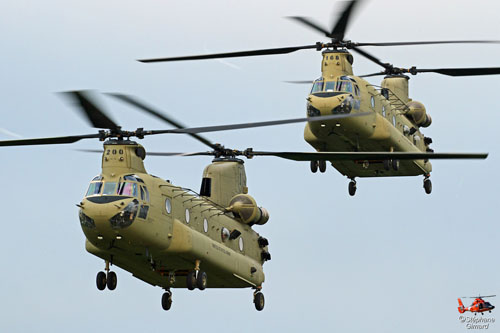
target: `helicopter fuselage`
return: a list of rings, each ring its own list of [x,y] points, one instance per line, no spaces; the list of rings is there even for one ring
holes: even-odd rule
[[[187,275],[189,271],[201,268],[209,276],[207,288],[229,288],[260,287],[264,281],[262,252],[267,252],[267,246],[259,246],[259,235],[249,225],[239,222],[221,206],[186,189],[173,185],[169,182],[146,173],[140,156],[146,156],[143,147],[133,142],[125,145],[123,141],[118,144],[105,144],[101,174],[92,180],[87,194],[80,204],[80,219],[83,231],[86,237],[86,247],[87,251],[105,260],[130,272],[136,277],[151,284],[165,288],[186,288],[186,279],[178,277]],[[229,236],[235,230],[240,231],[235,238]]]
[[[425,113],[425,109],[413,110],[424,107],[418,102],[412,102],[407,95],[407,77],[403,75],[385,77],[380,91],[362,78],[352,75],[352,57],[347,51],[323,51],[322,77],[314,82],[311,92],[307,99],[307,115],[312,116],[369,112],[367,116],[320,122],[312,122],[307,124],[304,131],[304,139],[318,151],[359,152],[424,152],[429,151],[427,138],[420,132],[419,126],[430,126],[430,118]],[[344,175],[350,177],[409,176],[431,173],[432,169],[431,162],[422,160],[401,160],[398,170],[384,168],[383,160],[331,160],[332,166]],[[423,120],[418,125],[410,115],[418,111]]]

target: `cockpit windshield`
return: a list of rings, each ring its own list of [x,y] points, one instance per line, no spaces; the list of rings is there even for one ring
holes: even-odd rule
[[[355,81],[347,76],[340,76],[337,80],[325,81],[324,82],[322,78],[315,81],[312,88],[311,93],[312,94],[320,92],[340,92],[351,93],[356,92],[356,95],[359,95],[359,90],[357,86]]]
[[[85,197],[96,196],[103,196],[108,195],[113,196],[120,195],[134,197],[139,198],[139,192],[141,200],[149,202],[149,192],[144,182],[141,178],[136,175],[126,175],[121,182],[115,182],[107,181],[101,176],[96,176],[91,182],[86,193]]]

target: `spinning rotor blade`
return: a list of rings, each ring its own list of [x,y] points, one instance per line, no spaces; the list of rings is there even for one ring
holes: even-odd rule
[[[368,59],[384,68],[389,69],[391,68],[391,65],[387,63],[384,63],[380,60],[367,52],[356,47],[352,47],[352,50],[358,53]]]
[[[71,91],[62,93],[67,96],[75,102],[75,103],[87,118],[91,124],[94,128],[111,129],[119,129],[119,126],[108,117],[103,110],[96,106],[92,99],[89,95],[89,91]]]
[[[325,160],[333,161],[338,160],[383,160],[388,159],[411,160],[436,159],[485,159],[489,155],[486,153],[421,153],[399,152],[318,152],[275,152],[253,151],[249,154],[253,156],[274,156],[286,159],[298,161]]]
[[[318,31],[325,35],[327,37],[329,37],[330,33],[329,31],[322,27],[317,23],[312,21],[312,19],[304,17],[294,16],[293,16],[288,17],[288,18],[299,22],[313,29],[314,30]]]
[[[293,52],[304,49],[315,49],[318,47],[315,43],[314,45],[310,45],[290,47],[286,47],[266,49],[244,51],[224,53],[211,54],[199,55],[188,56],[174,57],[160,58],[144,59],[140,59],[137,61],[145,63],[162,62],[180,61],[193,60],[216,59],[225,58],[244,57],[251,56],[272,55],[292,53]]]
[[[167,157],[176,156],[211,156],[215,154],[212,152],[192,152],[188,153],[184,152],[147,152],[146,155],[149,156],[163,156]],[[78,149],[77,151],[92,153],[98,153],[102,154],[104,150],[90,149]]]
[[[337,119],[340,119],[364,116],[372,114],[369,112],[363,112],[365,113],[347,114],[343,114],[324,116],[297,118],[280,120],[237,124],[222,125],[199,127],[178,129],[166,130],[153,131],[149,131],[145,134],[153,134],[176,133],[199,133],[231,130],[249,128],[261,127],[295,123],[304,122],[313,122]]]
[[[355,0],[351,0],[351,1],[347,3],[340,17],[335,25],[332,29],[332,31],[329,36],[329,37],[333,38],[337,40],[343,40],[349,21],[350,16],[356,4],[360,2],[360,1]]]
[[[100,138],[100,134],[91,134],[87,135],[66,136],[58,137],[38,138],[32,139],[10,140],[4,141],[0,141],[0,146],[15,146],[38,145],[64,144],[73,143],[83,139]]]
[[[359,76],[362,77],[369,77],[381,75],[399,74],[403,74],[408,73],[414,75],[421,73],[435,73],[454,77],[467,76],[495,75],[500,74],[500,67],[494,67],[472,68],[452,68],[430,69],[419,69],[415,67],[409,68],[409,69],[393,67],[389,67],[386,71]]]
[[[422,45],[446,44],[496,44],[500,43],[500,40],[458,40],[456,41],[428,41],[406,42],[392,42],[370,43],[366,43],[360,42],[352,43],[356,46],[399,46]]]
[[[160,112],[155,110],[144,103],[133,97],[128,95],[113,93],[107,94],[112,96],[141,110],[160,119],[165,122],[179,129],[182,129],[186,127],[172,118]],[[213,149],[217,149],[219,147],[205,138],[197,134],[189,133],[189,135],[206,145]]]

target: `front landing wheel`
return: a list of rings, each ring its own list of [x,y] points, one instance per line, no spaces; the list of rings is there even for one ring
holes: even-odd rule
[[[427,179],[424,179],[423,186],[426,193],[426,194],[430,194],[432,191],[432,183],[430,179],[429,178],[425,178]]]
[[[254,294],[254,301],[255,307],[257,311],[262,311],[264,308],[265,303],[264,296],[261,292],[258,292]]]
[[[96,277],[96,283],[98,290],[104,290],[106,287],[107,281],[105,272],[99,271]]]
[[[348,191],[350,196],[354,196],[356,192],[357,187],[356,186],[356,182],[353,180],[352,179],[349,183],[348,187]]]
[[[166,311],[167,311],[171,308],[172,302],[172,294],[169,290],[162,295],[161,305],[162,303],[162,308]]]

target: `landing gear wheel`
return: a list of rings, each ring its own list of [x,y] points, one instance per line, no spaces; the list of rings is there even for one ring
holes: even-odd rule
[[[196,272],[194,271],[190,271],[187,276],[187,278],[186,282],[188,290],[194,290],[196,286]]]
[[[167,311],[171,308],[172,302],[172,294],[169,290],[162,295],[161,303],[162,307],[165,311]]]
[[[322,174],[323,173],[325,172],[327,167],[326,165],[326,161],[324,160],[320,160],[319,162],[318,160],[318,164],[319,170]]]
[[[398,160],[392,160],[392,167],[394,171],[398,171],[400,167],[400,161]]]
[[[197,285],[198,289],[203,290],[206,288],[207,284],[207,274],[203,271],[199,271],[196,280],[196,287]]]
[[[318,170],[318,163],[319,165],[318,161],[310,161],[310,168],[312,173],[316,173]]]
[[[432,183],[430,179],[429,178],[425,178],[427,179],[424,179],[423,186],[426,193],[426,194],[430,194],[432,191]]]
[[[107,282],[106,283],[109,290],[113,290],[116,288],[117,284],[117,276],[115,272],[109,271],[106,278]]]
[[[101,271],[97,273],[96,279],[96,283],[98,290],[104,290],[106,287],[106,282],[107,284],[106,278],[106,274],[103,272]]]
[[[261,292],[256,292],[254,295],[254,300],[253,300],[255,307],[257,311],[262,311],[264,308],[265,303],[264,296]]]
[[[348,187],[348,191],[350,196],[354,196],[356,192],[357,187],[356,186],[356,182],[353,180],[352,179],[349,183]]]
[[[391,168],[391,160],[383,160],[383,164],[384,170],[389,171]]]

